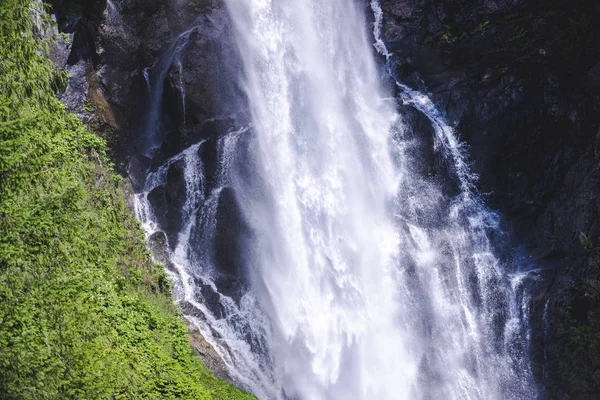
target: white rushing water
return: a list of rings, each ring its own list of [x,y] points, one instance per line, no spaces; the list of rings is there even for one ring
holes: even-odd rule
[[[161,107],[163,99],[164,87],[164,82],[166,78],[170,67],[175,63],[180,67],[182,62],[180,58],[188,43],[191,35],[197,28],[200,21],[196,21],[185,31],[179,34],[167,50],[165,54],[156,64],[149,68],[143,69],[143,74],[147,88],[149,92],[149,102],[144,124],[145,140],[141,149],[142,153],[147,157],[152,158],[154,154],[160,147],[164,139],[161,134]],[[179,72],[181,94],[183,105],[184,119],[185,117],[185,94],[182,80],[181,67]]]
[[[182,162],[185,191],[182,228],[170,258],[178,302],[196,311],[187,315],[222,357],[235,380],[262,399],[382,399],[535,399],[528,354],[529,330],[527,319],[529,299],[525,286],[528,275],[496,255],[491,237],[498,234],[498,217],[486,208],[478,195],[462,147],[452,128],[427,96],[397,81],[401,101],[429,119],[434,134],[431,151],[445,170],[432,176],[424,171],[428,158],[423,152],[424,135],[409,124],[382,88],[373,45],[384,58],[392,76],[391,55],[381,39],[382,12],[377,1],[370,3],[376,19],[372,38],[362,9],[352,0],[226,0],[236,33],[253,125],[219,138],[217,182],[208,194],[199,151],[205,143],[196,143],[147,176],[145,187],[136,196],[136,212],[149,235],[159,230],[147,194],[166,181],[169,168]],[[249,232],[243,262],[248,283],[238,297],[219,293],[214,253],[218,202],[224,190],[233,190]],[[151,97],[150,124],[158,125],[158,87],[189,36],[189,29],[172,45],[162,62]],[[218,297],[218,311],[208,305],[207,290]],[[157,128],[148,127],[149,137],[154,142]]]

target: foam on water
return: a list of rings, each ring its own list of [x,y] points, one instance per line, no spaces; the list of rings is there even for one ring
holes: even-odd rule
[[[170,258],[176,296],[191,323],[196,325],[225,361],[234,380],[263,399],[531,399],[536,397],[529,362],[529,297],[526,288],[529,275],[499,256],[491,238],[500,234],[497,215],[487,209],[478,195],[464,150],[454,131],[429,97],[397,81],[401,102],[427,117],[433,129],[433,153],[444,169],[433,177],[424,172],[423,134],[406,119],[381,87],[366,19],[353,0],[225,0],[236,30],[252,124],[218,139],[217,183],[208,187],[199,151],[206,143],[196,143],[148,175],[143,189],[136,196],[136,212],[148,234],[160,230],[147,194],[166,181],[170,166],[183,162],[185,186],[182,227]],[[214,253],[219,200],[224,190],[233,190],[249,232],[243,264],[249,281],[237,295],[222,294]],[[154,78],[146,74],[151,97],[148,139],[155,147],[160,127],[158,105],[167,69],[179,59],[193,26],[176,40],[155,70]],[[393,77],[392,57],[381,38],[383,12],[377,0],[370,3],[375,16],[374,32],[375,50],[384,57],[389,74]],[[216,295],[218,307],[211,306],[207,294]]]

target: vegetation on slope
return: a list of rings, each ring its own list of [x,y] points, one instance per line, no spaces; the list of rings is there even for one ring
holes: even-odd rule
[[[66,84],[65,73],[57,72],[45,55],[49,44],[33,35],[32,8],[40,4],[32,0],[3,0],[0,4],[0,398],[166,399],[248,399],[252,397],[216,379],[192,353],[180,315],[172,303],[169,284],[161,267],[153,264],[145,247],[141,230],[128,211],[119,177],[113,174],[106,157],[104,142],[89,131],[55,99],[55,92]]]

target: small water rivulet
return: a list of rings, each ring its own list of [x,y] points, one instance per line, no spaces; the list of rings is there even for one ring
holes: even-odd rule
[[[521,272],[511,256],[499,257],[494,241],[500,234],[497,215],[487,209],[479,197],[460,142],[430,98],[397,81],[403,108],[392,102],[380,83],[374,48],[384,57],[391,75],[393,58],[380,37],[382,12],[377,1],[371,3],[375,15],[374,38],[370,35],[365,16],[353,0],[226,0],[236,32],[252,125],[225,132],[216,140],[218,172],[209,186],[200,154],[207,142],[198,142],[147,174],[144,186],[136,195],[136,212],[149,235],[161,230],[147,195],[166,180],[169,169],[179,165],[185,182],[181,229],[170,255],[169,271],[175,283],[175,294],[189,321],[197,326],[225,361],[234,380],[263,399],[529,399],[537,397],[529,365],[527,273]],[[243,283],[233,289],[219,284],[222,274],[217,266],[219,205],[225,197],[234,198],[243,222],[238,270]],[[186,30],[169,49],[156,76],[158,84],[150,85],[152,104],[147,132],[153,150],[160,127],[158,104],[164,72],[176,61]],[[407,106],[428,119],[431,131],[423,132],[409,122]]]

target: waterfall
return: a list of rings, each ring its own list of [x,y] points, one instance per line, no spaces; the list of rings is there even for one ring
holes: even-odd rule
[[[110,0],[106,1],[107,22],[119,29],[123,30],[125,26],[121,13],[116,5]]]
[[[164,86],[164,82],[167,76],[169,69],[175,61],[179,64],[181,64],[180,54],[185,50],[191,35],[198,27],[198,20],[190,28],[178,35],[164,55],[156,64],[151,67],[144,68],[143,75],[150,95],[148,107],[143,128],[144,138],[143,146],[141,150],[144,156],[152,158],[156,151],[160,148],[163,138],[161,134],[161,105],[163,100]],[[182,82],[180,80],[180,87],[183,105],[185,103],[185,94]]]
[[[147,173],[145,184],[135,197],[136,213],[149,236],[161,230],[148,194],[166,182],[169,170],[180,164],[185,185],[182,225],[171,253],[169,270],[175,284],[175,295],[189,322],[196,325],[225,362],[234,381],[263,399],[531,399],[537,396],[529,363],[528,272],[519,267],[519,257],[499,256],[494,239],[502,236],[497,215],[486,208],[477,192],[462,144],[430,98],[397,80],[402,107],[410,107],[430,121],[431,137],[408,119],[381,86],[375,53],[384,56],[388,74],[393,77],[393,57],[381,38],[383,12],[377,0],[370,3],[376,19],[371,37],[363,10],[352,0],[225,0],[235,29],[252,124],[223,134],[217,141],[217,179],[209,186],[200,152],[208,143],[202,140]],[[228,192],[233,194],[246,230],[239,268],[243,283],[235,291],[224,287],[215,254],[219,207]],[[159,104],[167,69],[178,60],[193,27],[179,36],[159,63],[153,79],[145,70],[151,100],[147,123],[148,152],[155,149],[160,132]]]

